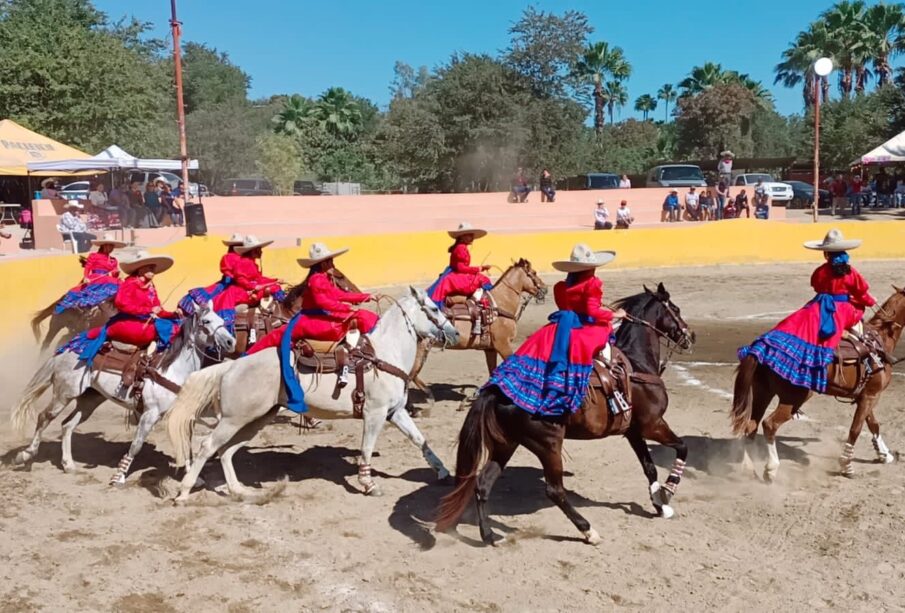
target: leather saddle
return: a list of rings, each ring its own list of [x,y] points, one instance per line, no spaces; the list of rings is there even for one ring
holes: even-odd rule
[[[631,380],[633,373],[632,366],[621,350],[612,345],[610,359],[605,358],[601,352],[595,360],[589,383],[589,388],[586,398],[586,403],[604,409],[609,413],[610,423],[609,431],[614,434],[624,433],[628,428],[631,421]]]
[[[158,373],[158,368],[163,359],[163,352],[156,352],[151,354],[144,348],[115,341],[106,341],[93,361],[93,370],[122,376],[120,389],[124,397],[135,398],[139,403],[140,408],[144,382],[148,378],[177,394],[181,388]]]
[[[834,363],[836,367],[833,372],[833,378],[829,386],[839,391],[850,391],[854,395],[858,395],[872,375],[881,367],[875,364],[872,356],[885,356],[885,351],[875,331],[869,328],[865,328],[863,335],[859,336],[849,333],[844,335],[836,349],[834,356]]]
[[[464,322],[468,324],[472,339],[482,346],[491,346],[490,327],[500,313],[498,309],[493,306],[486,306],[470,297],[455,295],[445,297],[443,308],[444,315],[452,322]],[[480,338],[473,334],[475,323],[480,320],[481,324],[481,333]]]
[[[237,305],[236,310],[236,320],[235,324],[236,340],[236,355],[240,355],[244,352],[259,339],[273,330],[285,324],[284,320],[270,312],[262,310],[256,307],[250,307],[246,305]]]

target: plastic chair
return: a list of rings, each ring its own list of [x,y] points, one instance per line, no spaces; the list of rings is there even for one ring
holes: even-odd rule
[[[61,225],[57,225],[56,227],[63,237],[64,243],[64,249],[67,239],[70,244],[73,255],[78,253],[78,243],[75,237],[73,232],[64,230]]]

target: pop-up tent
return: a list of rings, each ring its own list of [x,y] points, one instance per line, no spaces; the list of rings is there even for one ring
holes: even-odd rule
[[[181,170],[181,164],[179,160],[148,158],[136,158],[116,145],[112,145],[93,157],[91,157],[29,163],[27,167],[29,172],[33,174],[55,171],[82,171],[91,170],[96,171],[129,170],[135,169],[146,170]],[[198,160],[190,160],[188,167],[193,170],[198,168]]]
[[[905,132],[902,132],[878,147],[863,155],[858,159],[853,161],[850,165],[878,165],[905,162]]]
[[[30,171],[27,167],[28,163],[54,161],[68,159],[73,159],[77,160],[91,158],[87,154],[37,133],[29,130],[9,119],[0,120],[0,175],[24,176],[29,174],[44,176],[50,175],[69,174],[65,172]]]

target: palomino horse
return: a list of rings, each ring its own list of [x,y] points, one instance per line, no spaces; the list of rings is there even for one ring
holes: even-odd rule
[[[247,487],[238,480],[232,464],[233,455],[270,421],[287,399],[281,376],[280,359],[276,347],[240,359],[203,370],[189,378],[172,408],[167,426],[177,465],[182,466],[190,456],[193,422],[210,403],[217,402],[221,420],[201,444],[199,453],[188,464],[177,501],[186,500],[206,461],[219,452],[229,492],[244,499],[259,499],[263,493]],[[459,334],[422,289],[409,288],[412,294],[401,299],[383,314],[374,330],[368,336],[378,359],[393,366],[401,372],[408,373],[414,363],[418,340],[429,337],[455,344]],[[450,474],[431,449],[406,410],[407,381],[374,369],[364,375],[363,431],[358,479],[366,494],[380,493],[371,476],[371,457],[383,425],[389,420],[420,448],[425,459],[442,480]],[[354,384],[337,389],[335,374],[316,373],[298,375],[310,413],[321,418],[352,418]]]
[[[748,449],[754,444],[759,424],[774,397],[779,396],[779,405],[763,422],[763,432],[767,445],[768,457],[763,476],[765,481],[772,481],[776,476],[780,464],[776,446],[776,435],[780,427],[792,418],[813,393],[810,389],[793,385],[756,360],[753,356],[747,356],[739,366],[735,381],[731,421],[733,434],[746,436],[743,465],[748,470],[755,470]],[[879,463],[891,463],[895,459],[880,435],[880,427],[873,410],[892,378],[892,365],[888,363],[860,383],[857,365],[843,365],[842,378],[848,384],[840,386],[831,383],[837,379],[839,364],[833,363],[828,366],[827,379],[829,383],[826,394],[851,400],[855,407],[852,423],[840,459],[841,475],[853,476],[854,447],[866,420]],[[866,324],[866,328],[872,329],[880,340],[886,355],[891,356],[900,338],[905,320],[905,290],[895,287],[895,292]]]
[[[484,351],[489,374],[496,368],[498,355],[504,359],[513,353],[519,320],[532,296],[539,304],[544,300],[547,290],[546,286],[527,259],[519,259],[504,272],[488,293],[498,312],[497,316],[489,327],[490,345],[484,345],[475,337],[471,335],[471,323],[467,321],[459,321],[453,322],[460,334],[458,343],[446,348],[455,350],[470,349]],[[411,377],[414,384],[427,395],[430,406],[434,404],[434,399],[429,387],[422,382],[418,376],[426,361],[430,350],[430,341],[421,342]]]
[[[63,423],[62,464],[64,471],[69,472],[76,468],[71,451],[71,435],[81,421],[85,421],[106,400],[110,400],[130,411],[138,412],[138,402],[133,398],[124,398],[118,394],[122,376],[105,372],[92,371],[76,354],[67,351],[49,358],[33,377],[24,391],[21,399],[11,412],[12,422],[21,432],[29,419],[37,413],[36,401],[47,388],[52,386],[52,403],[38,415],[32,442],[16,455],[14,462],[21,465],[30,463],[37,453],[44,430],[74,399],[76,403],[74,411]],[[159,371],[163,378],[180,386],[191,373],[201,368],[205,348],[215,346],[226,351],[232,351],[236,341],[226,329],[223,321],[208,304],[199,307],[192,316],[183,320],[180,333],[166,350]],[[109,484],[119,486],[124,484],[128,469],[150,432],[175,399],[176,395],[151,377],[144,382],[142,397],[143,409],[133,441],[128,452],[121,460]]]
[[[614,419],[605,402],[584,404],[579,412],[556,418],[541,418],[516,407],[496,386],[482,389],[470,410],[460,432],[456,471],[457,488],[442,500],[436,525],[436,531],[446,531],[456,524],[473,496],[476,502],[480,534],[485,544],[493,544],[498,538],[490,528],[485,507],[493,485],[518,447],[522,445],[538,457],[543,466],[547,495],[568,517],[589,543],[598,544],[600,536],[568,501],[563,484],[562,447],[564,438],[585,440],[604,438],[613,434]],[[660,336],[687,350],[694,344],[694,337],[661,282],[655,293],[648,290],[618,302],[628,313],[617,334],[617,344],[633,366],[631,420],[625,435],[636,454],[648,479],[651,500],[659,515],[668,518],[675,513],[669,504],[684,471],[687,449],[684,442],[669,427],[663,417],[668,405],[668,395],[660,374],[665,365],[660,363]],[[675,450],[677,455],[672,471],[663,487],[659,485],[656,467],[649,453],[645,440],[652,440]],[[481,467],[482,456],[486,456],[486,463]]]
[[[67,309],[61,313],[54,312],[62,297],[56,301],[35,314],[31,321],[31,328],[36,340],[41,342],[41,352],[47,350],[62,331],[66,331],[60,342],[66,343],[80,333],[95,327],[102,326],[116,313],[112,298],[94,307],[86,309],[76,308]],[[42,342],[40,326],[42,322],[50,317],[47,332]]]

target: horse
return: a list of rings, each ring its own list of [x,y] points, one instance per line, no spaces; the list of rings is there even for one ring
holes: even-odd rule
[[[76,427],[88,418],[106,400],[110,400],[132,412],[139,412],[139,402],[134,398],[125,398],[117,392],[121,386],[121,375],[93,370],[73,352],[66,351],[49,358],[31,379],[18,403],[11,412],[11,421],[22,432],[29,419],[37,414],[36,426],[31,443],[17,454],[13,464],[26,465],[32,462],[37,453],[43,432],[50,424],[75,399],[76,405],[73,411],[63,422],[62,467],[65,472],[72,472],[76,469],[71,450],[71,438]],[[213,310],[209,302],[183,321],[180,333],[165,351],[158,371],[163,378],[177,386],[181,385],[191,373],[201,368],[205,349],[214,346],[231,352],[235,345],[235,339],[227,330],[223,321]],[[177,395],[154,377],[149,377],[144,383],[141,398],[142,408],[137,429],[129,450],[119,463],[110,481],[111,485],[122,486],[134,457],[139,453],[148,434],[170,407]],[[52,386],[52,401],[46,409],[38,414],[36,402],[42,393]]]
[[[74,308],[67,309],[61,313],[55,313],[56,306],[62,299],[62,297],[36,313],[31,320],[31,328],[36,341],[41,343],[40,348],[42,352],[46,351],[61,332],[66,331],[60,344],[67,342],[80,333],[103,325],[116,313],[112,298],[88,309]],[[49,318],[48,330],[42,341],[40,327],[42,322]]]
[[[810,389],[791,384],[760,363],[752,356],[748,356],[739,364],[734,384],[733,403],[730,416],[733,434],[745,437],[743,467],[754,472],[754,467],[749,451],[755,440],[759,425],[774,397],[779,397],[779,405],[763,422],[763,432],[767,447],[768,458],[763,475],[764,481],[771,482],[775,479],[780,464],[776,444],[776,435],[780,427],[794,416],[813,393]],[[892,463],[895,458],[880,435],[880,426],[874,412],[880,396],[892,380],[892,359],[886,359],[882,369],[876,369],[864,382],[860,382],[856,365],[840,365],[834,362],[827,367],[827,380],[832,383],[838,375],[837,370],[842,367],[842,379],[852,384],[842,386],[829,384],[827,394],[851,400],[855,409],[848,436],[839,459],[841,474],[848,477],[853,476],[854,446],[866,421],[871,434],[878,463]],[[872,330],[880,340],[885,356],[891,356],[900,338],[905,320],[905,290],[893,286],[895,291],[864,326]]]
[[[230,494],[245,500],[267,499],[239,482],[232,464],[233,455],[274,417],[287,398],[280,374],[280,359],[276,347],[231,362],[218,365],[194,374],[185,384],[170,412],[167,427],[177,466],[187,465],[176,502],[186,501],[206,461],[218,451]],[[368,337],[378,359],[393,366],[401,373],[409,373],[414,362],[418,341],[429,336],[453,344],[458,342],[458,332],[422,289],[410,288],[411,293],[386,310]],[[371,456],[384,423],[389,420],[420,448],[425,459],[443,481],[450,474],[430,447],[406,410],[407,380],[375,369],[364,374],[363,432],[359,465],[358,480],[366,495],[380,494],[380,490],[371,476]],[[310,413],[317,417],[335,419],[353,417],[353,384],[338,389],[335,373],[298,374]],[[212,401],[219,405],[220,421],[201,443],[199,452],[189,463],[193,422]]]
[[[597,545],[600,541],[599,535],[568,501],[563,484],[562,448],[564,439],[600,439],[614,434],[614,419],[605,402],[591,403],[586,400],[581,410],[569,415],[552,418],[540,418],[517,407],[495,386],[482,388],[470,409],[459,434],[456,473],[457,485],[453,492],[443,498],[439,507],[435,530],[443,533],[456,525],[472,497],[476,500],[479,529],[484,544],[496,544],[500,538],[490,528],[485,507],[493,485],[518,447],[522,445],[536,456],[543,465],[547,496],[560,508],[582,534],[587,543]],[[683,474],[687,452],[686,444],[670,428],[663,417],[668,405],[667,389],[660,376],[666,364],[660,362],[660,337],[682,349],[691,349],[696,337],[681,316],[681,312],[661,282],[655,292],[645,288],[643,292],[616,302],[628,313],[617,331],[616,344],[629,360],[635,372],[631,379],[631,417],[625,436],[636,455],[648,480],[651,501],[660,517],[669,518],[675,513],[670,504]],[[676,459],[666,483],[661,487],[656,469],[645,440],[653,440],[676,451]]]

